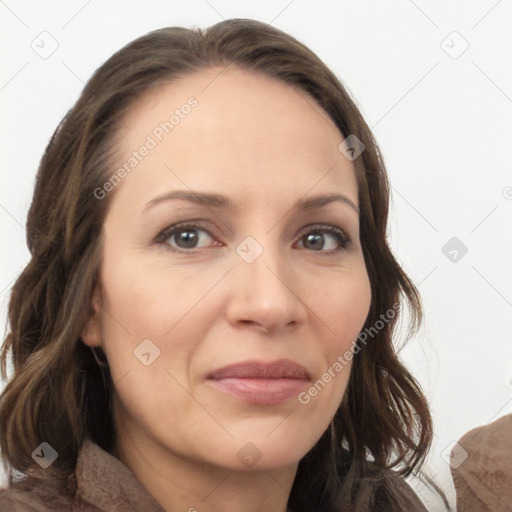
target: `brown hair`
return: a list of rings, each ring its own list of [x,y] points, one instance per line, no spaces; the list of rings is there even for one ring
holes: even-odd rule
[[[101,256],[103,223],[111,194],[103,200],[96,199],[94,192],[110,174],[121,117],[136,100],[155,87],[206,68],[232,66],[269,75],[308,93],[326,111],[345,138],[352,133],[365,144],[365,151],[355,161],[360,207],[360,237],[372,292],[370,311],[364,329],[373,326],[397,301],[407,305],[410,313],[409,339],[421,322],[421,303],[416,289],[392,255],[386,239],[389,187],[383,161],[370,130],[343,85],[315,54],[291,36],[258,21],[237,19],[221,22],[205,30],[174,27],[160,29],[139,38],[118,51],[93,74],[76,103],[56,129],[41,160],[27,222],[27,242],[32,258],[13,286],[9,307],[9,331],[1,353],[2,375],[6,378],[6,361],[11,350],[14,373],[0,397],[0,447],[7,467],[32,474],[35,464],[30,454],[44,440],[54,447],[60,456],[37,478],[62,481],[74,470],[77,454],[85,435],[108,451],[113,447],[114,433],[111,411],[112,383],[104,355],[94,351],[79,340],[91,307],[91,297]],[[419,472],[432,442],[432,422],[427,402],[417,382],[399,360],[391,339],[399,314],[395,315],[354,358],[348,387],[330,428],[300,463],[288,503],[318,503],[322,495],[328,495],[337,509],[351,503],[355,511],[363,502],[357,487],[362,480],[380,482],[375,494],[380,510],[405,510],[403,491],[385,477],[392,470],[403,477]]]

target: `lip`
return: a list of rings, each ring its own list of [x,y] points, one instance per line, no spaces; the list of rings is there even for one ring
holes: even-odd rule
[[[297,396],[304,387],[308,385],[311,379],[309,374],[305,367],[288,359],[282,359],[270,362],[258,361],[247,361],[226,366],[211,372],[207,377],[209,383],[222,392],[235,396],[244,401],[255,404],[277,404],[285,402],[292,398]]]

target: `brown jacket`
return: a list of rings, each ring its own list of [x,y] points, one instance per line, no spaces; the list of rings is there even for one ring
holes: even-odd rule
[[[90,440],[86,438],[78,455],[76,469],[70,477],[70,488],[75,490],[68,495],[52,493],[38,485],[26,489],[16,483],[7,490],[0,490],[0,512],[166,512],[142,485],[127,466]],[[397,477],[395,484],[402,489],[408,498],[410,505],[407,512],[428,512],[404,479]],[[304,512],[322,512],[321,506]]]
[[[19,488],[15,485],[4,492],[0,498],[0,512],[136,512],[166,512],[146,490],[131,471],[121,462],[90,440],[86,438],[78,455],[75,473],[71,478],[76,488],[74,495],[67,496],[50,494],[44,489],[36,487],[30,491]]]
[[[452,457],[453,461],[450,465],[456,491],[457,508],[458,512],[512,512],[512,413],[484,426],[476,428],[466,433],[458,442],[452,450]]]

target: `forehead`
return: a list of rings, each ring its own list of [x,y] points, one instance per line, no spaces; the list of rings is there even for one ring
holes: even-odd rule
[[[327,114],[307,92],[296,86],[258,71],[242,69],[235,67],[212,67],[195,72],[191,74],[151,88],[131,107],[124,120],[131,129],[134,122],[139,125],[145,121],[152,121],[154,113],[171,115],[175,109],[186,103],[190,97],[195,97],[205,118],[223,112],[220,118],[210,117],[209,122],[237,121],[236,132],[243,126],[245,130],[252,126],[256,130],[273,123],[275,115],[282,117],[283,124],[295,116],[305,116],[314,130],[318,123],[334,132],[339,132]],[[257,113],[275,114],[264,122],[265,118]],[[223,128],[229,129],[229,122]],[[245,117],[247,113],[251,114],[249,118]]]
[[[221,186],[225,192],[231,189],[235,193],[266,188],[268,193],[282,193],[284,186],[289,193],[301,197],[313,188],[315,193],[324,192],[334,187],[344,191],[357,203],[357,188],[353,165],[337,149],[343,137],[327,114],[309,94],[277,79],[256,72],[232,68],[210,68],[152,89],[133,105],[123,119],[123,127],[119,134],[119,165],[125,164],[133,153],[143,146],[152,147],[122,184],[123,188],[133,188],[144,199],[165,188],[178,188],[205,189],[204,184]]]

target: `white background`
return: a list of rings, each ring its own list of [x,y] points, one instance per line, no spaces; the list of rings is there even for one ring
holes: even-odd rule
[[[24,226],[38,163],[55,127],[76,99],[93,71],[124,44],[153,29],[174,25],[205,27],[227,18],[244,17],[261,20],[287,32],[309,46],[341,78],[355,98],[382,149],[392,185],[390,238],[395,255],[418,286],[424,301],[426,323],[401,353],[427,394],[433,410],[436,434],[427,469],[454,503],[454,493],[445,448],[471,428],[488,423],[512,411],[512,345],[510,337],[512,298],[511,247],[512,188],[510,123],[512,116],[512,4],[511,0],[451,1],[308,1],[241,2],[217,0],[171,1],[88,1],[36,2],[5,0],[0,2],[2,63],[0,76],[1,154],[0,220],[2,245],[0,283],[3,327],[9,290],[12,282],[28,261]],[[441,250],[451,237],[457,237],[469,251],[453,263]],[[46,60],[32,49],[45,36],[47,49],[51,44],[47,31],[59,46]],[[414,481],[430,511],[441,509]]]

